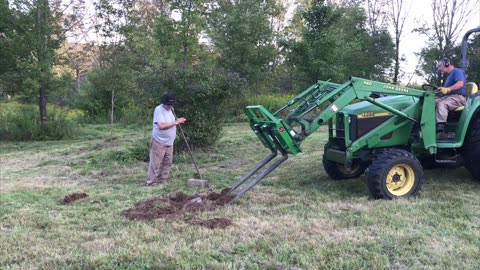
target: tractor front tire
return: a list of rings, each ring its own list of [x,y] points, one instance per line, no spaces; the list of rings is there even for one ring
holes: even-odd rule
[[[421,189],[423,178],[423,168],[419,161],[414,155],[407,151],[400,149],[388,149],[378,153],[369,168],[368,175],[368,188],[373,198],[378,199],[385,199],[406,198],[414,195]]]
[[[340,180],[355,178],[359,176],[364,173],[365,169],[365,165],[359,162],[355,162],[353,163],[351,168],[349,169],[345,168],[343,164],[328,160],[324,157],[323,160],[323,165],[324,169],[331,179]]]

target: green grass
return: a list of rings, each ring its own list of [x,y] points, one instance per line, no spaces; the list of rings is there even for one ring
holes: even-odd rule
[[[109,126],[86,126],[77,139],[69,141],[23,142],[1,142],[0,147],[0,269],[479,269],[480,223],[480,183],[473,180],[465,169],[442,169],[425,171],[423,191],[413,198],[390,201],[370,199],[365,176],[346,181],[332,181],[322,169],[321,158],[326,135],[325,130],[315,133],[302,144],[304,152],[296,156],[292,156],[279,168],[233,204],[213,211],[199,214],[199,218],[225,217],[233,220],[233,225],[223,230],[190,225],[182,218],[173,220],[131,221],[122,216],[121,212],[140,200],[157,196],[166,196],[181,191],[191,194],[206,191],[187,187],[186,181],[196,174],[188,153],[177,153],[172,171],[172,183],[151,188],[143,186],[148,164],[129,157],[129,149],[139,141],[149,139],[149,128],[115,127],[113,140],[110,136]],[[245,123],[226,125],[222,139],[209,150],[194,152],[203,177],[210,181],[211,188],[217,191],[232,184],[268,154]],[[74,192],[86,192],[88,198],[66,205],[62,203],[63,197]]]

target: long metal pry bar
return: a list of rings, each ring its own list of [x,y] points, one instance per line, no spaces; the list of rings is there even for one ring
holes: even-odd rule
[[[257,176],[237,193],[229,202],[229,204],[235,200],[243,194],[249,190],[259,182],[266,176],[275,169],[288,159],[288,153],[283,149],[278,141],[268,128],[268,127],[263,128],[270,136],[273,140],[276,147],[276,149],[272,147],[269,149],[273,152],[263,160],[257,164],[254,168],[232,185],[230,189],[227,194],[231,193],[239,187],[263,167],[267,164],[273,159],[277,156],[277,149],[282,153],[282,157]],[[259,129],[261,128],[258,125],[254,128]],[[264,136],[263,133],[259,133]],[[263,139],[267,140],[266,138]]]

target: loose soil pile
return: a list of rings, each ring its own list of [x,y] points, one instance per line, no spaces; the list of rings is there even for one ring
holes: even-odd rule
[[[207,211],[211,211],[228,203],[234,196],[225,194],[230,190],[228,188],[221,190],[221,193],[211,192],[203,194],[188,195],[182,192],[178,192],[172,197],[154,197],[137,202],[132,208],[122,211],[122,215],[123,215],[131,220],[148,220],[160,218],[171,219],[181,218],[188,213],[193,213]],[[206,220],[200,220],[196,219],[188,221],[188,224],[205,226],[212,229],[219,228],[225,228],[232,224],[231,220],[223,218],[214,218]]]
[[[88,197],[89,196],[85,193],[73,193],[68,195],[63,198],[63,202],[64,204],[68,204],[81,199]]]

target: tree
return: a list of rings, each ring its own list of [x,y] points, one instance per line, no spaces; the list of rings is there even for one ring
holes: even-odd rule
[[[14,32],[15,26],[13,22],[15,21],[15,15],[8,5],[8,1],[2,0],[0,2],[0,96],[5,98],[12,93],[16,85],[19,85],[19,77],[16,71],[16,57],[20,52],[19,50],[15,53],[16,42]]]
[[[394,43],[390,34],[388,31],[385,30],[377,33],[371,33],[367,41],[366,50],[365,52],[367,59],[366,61],[369,72],[368,73],[368,78],[381,81],[390,81],[390,76],[389,71],[392,65],[392,61],[395,57],[396,52]]]
[[[480,33],[477,33],[472,36],[468,44],[468,52],[467,56],[469,60],[469,66],[467,70],[466,69],[467,80],[472,81],[476,81],[474,82],[480,83]]]
[[[205,14],[205,9],[203,5],[205,1],[195,0],[197,1],[187,0],[174,0],[172,4],[172,9],[178,10],[181,15],[181,19],[178,24],[179,31],[180,33],[183,58],[183,63],[184,69],[188,63],[193,61],[192,57],[194,56],[195,49],[198,44],[199,33],[204,29],[202,27],[205,21],[205,17],[201,15]]]
[[[48,118],[47,111],[47,85],[52,76],[52,67],[58,60],[56,52],[64,38],[64,32],[62,26],[62,16],[61,12],[60,1],[37,0],[25,1],[16,0],[12,2],[12,9],[16,16],[15,27],[20,31],[13,34],[17,41],[16,45],[22,47],[23,51],[30,52],[30,55],[22,55],[22,58],[18,59],[17,66],[21,73],[23,78],[22,86],[33,87],[37,89],[37,94],[41,124],[46,123]]]
[[[115,66],[94,67],[89,73],[80,94],[80,98],[77,105],[86,112],[87,116],[94,120],[106,120],[109,115],[111,123],[114,119],[119,119],[125,115],[132,101],[133,94],[136,88],[136,84],[137,74],[124,65],[124,60],[128,66],[129,59],[121,59],[122,55],[118,55],[116,61]],[[111,108],[115,105],[115,109]]]
[[[433,60],[438,59],[443,56],[447,56],[451,58],[456,58],[454,47],[457,40],[466,23],[470,18],[473,11],[478,10],[478,2],[474,3],[468,0],[432,0],[432,11],[434,20],[432,25],[428,26],[427,23],[415,30],[416,31],[427,36],[429,41],[428,46],[423,49],[421,54],[424,59],[423,71],[429,79],[431,83],[440,84],[441,78],[441,74],[438,74],[436,70],[431,68]],[[435,59],[433,57],[432,53],[436,53]]]
[[[22,96],[27,100],[36,99],[38,103],[41,124],[45,124],[48,120],[47,107],[47,99],[49,95],[54,93],[55,89],[52,83],[55,79],[54,67],[58,64],[60,59],[57,52],[65,38],[65,34],[78,20],[65,20],[63,10],[77,1],[73,0],[63,3],[59,0],[14,0],[6,5],[2,1],[1,12],[7,13],[2,18],[8,19],[8,24],[3,24],[9,29],[3,35],[7,45],[3,51],[11,49],[8,59],[16,59],[6,66],[6,72],[2,72],[1,84],[9,86],[9,93],[13,95]]]
[[[264,72],[269,70],[269,64],[272,60],[275,53],[275,49],[272,42],[272,33],[268,16],[265,10],[266,6],[264,1],[250,0],[235,0],[231,1],[218,1],[217,6],[212,11],[208,23],[208,33],[217,53],[219,54],[219,65],[231,71],[239,73],[241,77],[246,78],[253,83],[259,83],[264,76]]]
[[[136,0],[135,3],[134,15],[137,25],[143,30],[141,31],[149,32],[153,29],[154,23],[157,17],[161,16],[165,16],[169,15],[170,7],[168,2],[171,2],[167,0]]]
[[[386,31],[370,35],[366,27],[366,14],[360,6],[354,3],[349,3],[340,5],[332,4],[327,1],[314,1],[310,9],[303,12],[305,23],[301,40],[291,40],[288,45],[290,52],[287,59],[290,64],[295,67],[296,77],[300,79],[299,85],[303,88],[317,79],[331,79],[335,81],[344,81],[350,76],[384,79],[385,72],[391,64],[391,54],[393,50],[391,39]]]
[[[371,33],[375,34],[376,33],[380,33],[386,30],[387,25],[387,21],[388,15],[386,9],[387,5],[388,5],[386,0],[366,0],[367,14],[367,19],[368,27]]]
[[[294,1],[292,0],[286,0],[282,1],[270,0],[272,1],[267,1],[265,10],[269,18],[270,23],[270,27],[272,34],[272,43],[275,49],[275,53],[274,54],[271,61],[271,71],[274,72],[278,64],[281,63],[282,59],[283,46],[281,41],[287,38],[288,33],[285,30],[289,22],[289,18],[287,18],[287,12],[293,7]]]
[[[406,3],[405,0],[393,0],[388,2],[389,4],[388,6],[390,10],[388,14],[390,21],[395,37],[395,48],[394,71],[393,82],[397,84],[398,80],[400,69],[400,44],[404,26],[406,20],[409,16],[409,14],[411,7],[406,7]]]
[[[458,36],[463,29],[474,9],[472,9],[468,0],[432,0],[432,9],[434,22],[432,26],[434,34],[431,36],[431,40],[435,40],[439,50],[443,52],[443,55],[448,55],[453,51],[454,43],[457,40]]]
[[[75,77],[75,90],[77,94],[80,90],[81,78],[86,71],[87,67],[89,67],[92,61],[93,51],[94,50],[92,44],[88,41],[89,30],[84,23],[86,22],[85,5],[84,0],[80,0],[77,2],[73,2],[71,6],[65,11],[65,20],[70,27],[69,31],[67,33],[68,41],[64,47],[63,45],[62,51],[64,51],[64,56],[66,64],[74,71]]]

